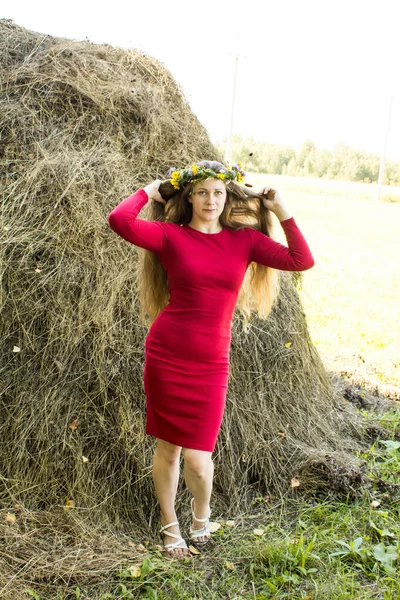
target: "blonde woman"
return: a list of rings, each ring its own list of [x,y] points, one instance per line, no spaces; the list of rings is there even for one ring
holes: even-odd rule
[[[276,270],[301,271],[312,268],[314,261],[305,239],[276,191],[265,187],[258,195],[241,186],[244,175],[239,164],[230,169],[217,162],[202,161],[184,169],[171,171],[169,182],[157,180],[122,201],[110,214],[108,220],[112,230],[129,242],[147,250],[140,258],[138,283],[143,323],[148,315],[152,321],[145,343],[144,387],[146,394],[146,433],[158,439],[153,464],[153,479],[160,508],[165,550],[172,556],[179,557],[190,555],[187,545],[181,534],[175,510],[181,452],[184,460],[184,480],[191,494],[192,523],[188,537],[193,545],[202,546],[210,540],[209,521],[213,474],[212,456],[223,417],[228,383],[232,317],[235,306],[239,307],[246,326],[253,309],[262,317],[266,317],[277,294]],[[276,215],[285,233],[288,247],[269,238],[270,212]],[[142,206],[151,201],[150,221],[137,219]],[[248,269],[251,276],[244,282]]]

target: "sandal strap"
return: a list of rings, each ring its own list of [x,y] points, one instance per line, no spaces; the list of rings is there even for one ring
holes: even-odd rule
[[[210,531],[209,527],[206,525],[199,529],[194,529],[190,528],[190,539],[197,539],[197,538],[206,536],[210,535]]]
[[[164,534],[168,536],[168,537],[172,537],[179,540],[183,539],[182,537],[176,534],[171,532],[168,532]]]
[[[172,522],[161,527],[160,532],[161,533],[162,533],[168,528],[172,526],[180,524],[177,522],[179,521],[174,521],[176,522]],[[171,535],[173,534],[169,534],[167,535]]]
[[[180,524],[176,521],[165,525],[161,527],[160,532],[161,533],[163,533],[169,537],[175,538],[177,541],[166,544],[164,544],[164,548],[167,550],[179,548],[187,548],[187,545],[185,540],[180,536],[172,532],[168,532],[165,530],[172,526]],[[184,544],[182,547],[182,543]]]
[[[209,521],[209,517],[201,518],[196,517],[193,513],[193,515],[194,519],[199,522],[202,523],[207,523],[205,522]]]
[[[191,510],[193,518],[197,521],[201,523],[205,523],[210,520],[208,519],[211,517],[199,518],[195,515],[195,514],[193,506],[194,504],[194,498],[192,498],[191,501]],[[211,510],[210,512],[210,517],[211,515]]]
[[[168,549],[183,548],[181,549],[188,548],[184,539],[180,537],[179,536],[176,542],[169,543],[164,545],[165,549],[170,550]],[[183,541],[184,545],[185,546],[179,546],[180,543],[181,545]]]

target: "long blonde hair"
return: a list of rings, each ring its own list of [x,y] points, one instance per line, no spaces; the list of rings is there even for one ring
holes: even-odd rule
[[[141,322],[149,327],[168,302],[170,293],[166,272],[157,256],[153,252],[139,248],[139,258],[136,271],[136,282],[139,298],[139,317]],[[222,227],[232,230],[236,230],[250,227],[270,236],[272,228],[271,212],[264,206],[260,196],[231,180],[226,184],[227,196],[224,208],[219,218]],[[253,311],[261,318],[267,318],[279,291],[279,281],[278,272],[274,269],[252,262],[247,269],[238,297],[236,307],[243,316],[243,327],[246,332]],[[190,223],[192,216],[192,206],[188,199],[192,191],[193,183],[177,191],[168,180],[161,184],[159,190],[163,198],[167,201],[165,205],[160,202],[152,201],[146,206],[146,217],[152,221],[162,221],[180,224]],[[216,165],[223,164],[213,162],[211,168],[218,173]]]

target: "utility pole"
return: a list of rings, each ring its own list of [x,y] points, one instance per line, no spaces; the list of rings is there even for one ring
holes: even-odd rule
[[[236,97],[236,90],[237,76],[239,56],[239,36],[237,39],[236,56],[235,55],[234,73],[233,86],[232,97],[231,112],[230,119],[230,123],[227,140],[225,158],[226,164],[230,167],[231,159],[232,143],[233,127],[234,113]]]
[[[380,201],[382,184],[385,164],[387,145],[388,138],[390,129],[392,109],[395,89],[395,85],[393,82],[393,86],[390,101],[389,108],[387,125],[382,154],[381,157],[377,188],[377,198],[376,196],[377,201]]]

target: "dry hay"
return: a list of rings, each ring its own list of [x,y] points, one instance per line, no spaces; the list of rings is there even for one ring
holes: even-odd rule
[[[61,589],[71,592],[82,586],[95,588],[96,593],[109,592],[111,584],[117,580],[121,569],[141,564],[148,551],[155,550],[153,546],[134,543],[127,535],[113,536],[100,528],[95,529],[75,512],[58,509],[51,512],[41,511],[27,511],[21,506],[8,512],[0,509],[0,597],[6,600],[16,600],[29,598],[25,590],[33,588],[41,599],[64,597],[56,594]]]
[[[133,267],[139,251],[108,230],[107,216],[113,207],[131,192],[156,177],[163,177],[169,166],[182,166],[196,159],[220,159],[171,76],[160,63],[138,52],[38,35],[1,20],[1,145],[0,152],[3,256],[1,322],[0,495],[4,507],[20,504],[32,510],[55,510],[71,499],[88,520],[114,530],[130,527],[133,534],[142,527],[154,529],[158,514],[150,475],[154,440],[145,436],[143,374],[145,328],[138,321]],[[235,314],[231,355],[231,375],[226,414],[216,452],[215,500],[220,507],[243,508],[261,489],[273,494],[290,492],[292,478],[300,475],[300,488],[320,482],[323,469],[307,469],[307,465],[335,462],[346,467],[357,430],[336,403],[326,372],[310,339],[294,279],[288,273],[282,277],[282,294],[269,320],[252,319],[249,334],[243,333],[239,316]],[[188,498],[180,491],[177,510]]]

